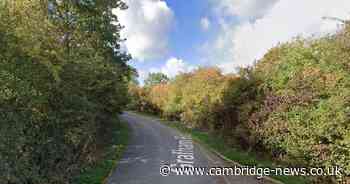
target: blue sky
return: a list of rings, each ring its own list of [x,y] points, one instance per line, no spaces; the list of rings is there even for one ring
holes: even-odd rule
[[[184,3],[179,3],[179,0],[168,0],[167,2],[170,8],[172,8],[175,13],[176,18],[175,25],[173,29],[170,33],[170,40],[172,53],[176,56],[178,56],[189,62],[198,63],[200,59],[200,54],[199,47],[203,44],[214,37],[217,30],[213,24],[216,24],[215,20],[211,16],[211,11],[212,11],[208,2],[204,0],[194,0],[190,1],[180,0]],[[202,30],[200,22],[202,18],[208,18],[211,24],[209,30]]]
[[[170,28],[168,35],[169,42],[168,49],[167,53],[158,58],[154,58],[148,59],[142,62],[138,61],[137,58],[130,62],[131,65],[135,67],[139,70],[147,71],[151,69],[161,68],[168,59],[173,57],[177,58],[181,58],[181,60],[186,61],[187,64],[197,66],[201,65],[202,66],[207,64],[203,59],[203,51],[201,50],[201,46],[213,38],[218,30],[215,25],[216,24],[215,19],[212,19],[211,14],[212,9],[210,8],[210,4],[208,1],[198,0],[187,1],[183,0],[168,0],[164,2],[166,2],[169,7],[173,12],[175,18]],[[201,26],[201,19],[206,18],[210,20],[210,26],[207,30],[203,30]]]
[[[333,33],[342,26],[337,22],[321,19],[325,16],[350,19],[350,1],[346,0],[295,0],[291,1],[287,0],[124,0],[129,6],[129,10],[116,12],[121,23],[125,28],[122,32],[122,36],[128,40],[123,44],[126,50],[135,58],[129,63],[138,70],[141,82],[151,72],[161,72],[173,78],[178,73],[191,71],[200,66],[217,66],[225,73],[235,72],[237,67],[249,66],[262,57],[272,47],[281,42],[286,42],[298,36],[308,37]]]

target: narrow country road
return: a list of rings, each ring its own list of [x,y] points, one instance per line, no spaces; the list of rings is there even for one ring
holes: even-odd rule
[[[154,119],[129,112],[123,114],[122,118],[127,121],[131,128],[131,137],[130,143],[116,169],[108,180],[107,184],[230,184],[253,184],[266,183],[262,181],[258,181],[255,177],[239,176],[177,176],[173,172],[168,176],[160,176],[160,166],[164,163],[178,166],[182,164],[187,164],[196,167],[228,166],[224,161],[210,152],[205,150],[202,146],[192,142],[190,138],[184,136],[176,130],[166,126]]]

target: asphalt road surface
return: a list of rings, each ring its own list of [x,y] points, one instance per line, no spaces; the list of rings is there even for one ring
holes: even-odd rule
[[[223,167],[230,166],[218,157],[176,130],[164,125],[155,119],[128,112],[123,114],[122,118],[127,121],[131,128],[131,136],[129,145],[123,154],[122,158],[118,164],[116,169],[107,182],[109,184],[255,184],[268,183],[261,180],[257,180],[256,177],[246,176],[177,176],[174,172],[167,176],[160,175],[160,168],[163,164],[173,167],[185,166],[204,167]]]

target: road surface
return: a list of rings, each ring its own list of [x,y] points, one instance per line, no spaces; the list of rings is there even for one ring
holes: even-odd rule
[[[162,176],[160,173],[160,166],[165,164],[174,167],[190,165],[195,167],[230,166],[219,158],[176,130],[166,126],[155,119],[128,112],[122,115],[122,119],[128,122],[131,128],[131,139],[127,148],[118,164],[116,169],[107,182],[109,184],[260,184],[266,182],[258,180],[254,177],[242,176],[178,176],[172,172],[169,176]]]

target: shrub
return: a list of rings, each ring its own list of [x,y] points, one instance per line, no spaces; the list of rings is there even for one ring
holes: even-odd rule
[[[129,57],[119,51],[119,27],[112,24],[116,17],[112,16],[111,8],[120,8],[120,2],[99,2],[99,8],[93,10],[78,3],[65,1],[56,4],[52,1],[32,0],[25,0],[11,1],[5,0],[0,3],[0,183],[16,184],[29,183],[70,183],[73,177],[86,167],[96,162],[98,158],[95,154],[99,137],[105,127],[104,122],[109,120],[122,111],[127,102],[125,98],[127,91],[127,84],[131,70],[126,64]],[[58,16],[61,10],[69,11],[74,17],[74,22],[67,16]],[[50,9],[50,3],[54,3],[55,9]]]
[[[271,49],[263,58],[250,68],[242,68],[238,75],[223,75],[217,68],[202,68],[192,72],[179,75],[168,83],[156,86],[147,93],[149,103],[156,106],[158,112],[171,119],[178,119],[190,127],[203,129],[217,132],[221,136],[226,136],[227,142],[240,145],[245,149],[268,153],[276,159],[292,166],[321,167],[328,168],[336,166],[343,168],[345,175],[350,176],[350,46],[350,27],[348,21],[343,30],[334,35],[330,35],[320,38],[296,39],[288,43],[281,44]],[[318,177],[314,182],[335,182],[336,177]]]
[[[341,34],[335,36],[314,40],[298,40],[294,42],[282,45],[277,49],[271,50],[262,61],[260,61],[256,68],[256,73],[261,76],[263,82],[261,86],[264,90],[266,95],[260,108],[253,116],[252,121],[253,127],[257,134],[268,148],[270,148],[277,155],[294,164],[298,164],[307,165],[311,167],[319,166],[326,167],[339,166],[344,169],[347,175],[350,171],[350,145],[348,141],[348,136],[350,132],[348,125],[350,121],[349,113],[350,75],[348,65],[348,54],[344,54],[343,45],[336,41]]]

